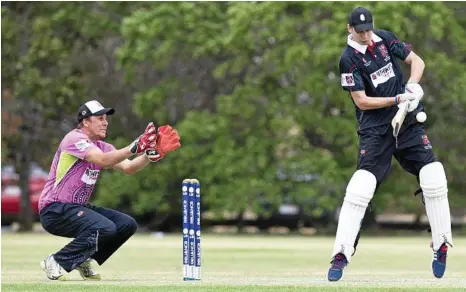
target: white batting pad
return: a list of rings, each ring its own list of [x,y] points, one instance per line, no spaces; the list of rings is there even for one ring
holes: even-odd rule
[[[419,178],[425,201],[426,212],[428,217],[431,229],[433,242],[433,249],[438,250],[442,244],[446,241],[452,245],[453,243],[452,239],[450,211],[447,194],[448,192],[446,175],[443,166],[440,162],[434,162],[424,166],[420,171]]]
[[[365,170],[357,170],[353,175],[347,187],[343,205],[340,213],[334,248],[332,254],[332,258],[339,253],[344,253],[349,263],[354,250],[354,244],[358,233],[367,207],[375,192],[377,182],[375,176],[371,173]]]

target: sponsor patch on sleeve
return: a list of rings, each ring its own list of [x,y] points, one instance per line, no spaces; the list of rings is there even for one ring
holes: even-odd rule
[[[344,86],[355,86],[355,84],[354,77],[352,73],[345,73],[341,74],[341,85]]]
[[[89,141],[85,140],[81,140],[77,142],[76,141],[75,145],[78,150],[82,152],[83,151],[87,149],[90,145]]]

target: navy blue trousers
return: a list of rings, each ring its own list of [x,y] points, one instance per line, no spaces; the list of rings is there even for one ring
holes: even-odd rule
[[[373,173],[377,180],[377,187],[381,184],[389,171],[391,165],[392,157],[395,158],[404,170],[418,177],[421,168],[426,165],[435,161],[436,159],[424,128],[423,124],[417,123],[412,123],[407,126],[403,126],[397,141],[392,134],[393,128],[389,125],[381,126],[359,132],[359,152],[357,169],[363,169]]]
[[[110,209],[87,204],[88,205],[55,202],[47,206],[41,210],[40,215],[41,224],[46,231],[54,235],[63,237],[74,238],[73,240],[56,253],[54,255],[55,260],[68,272],[73,270],[85,261],[90,258],[94,259],[100,266],[137,231],[137,224],[134,218],[115,210]]]
[[[389,125],[384,125],[364,130],[358,132],[359,138],[359,149],[357,169],[363,169],[368,171],[375,175],[377,181],[376,192],[387,175],[391,166],[392,157],[394,157],[405,171],[415,176],[419,180],[419,171],[426,165],[436,160],[431,144],[428,138],[423,124],[416,122],[414,114],[409,114],[399,134],[398,140],[393,137],[393,128]],[[360,231],[355,241],[354,247],[357,247],[360,237]]]

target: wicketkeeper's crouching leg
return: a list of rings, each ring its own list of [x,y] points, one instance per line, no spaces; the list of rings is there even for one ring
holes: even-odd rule
[[[443,276],[446,268],[446,260],[448,248],[447,244],[452,246],[453,242],[452,238],[450,210],[447,195],[448,191],[446,175],[443,166],[440,162],[435,162],[425,165],[420,171],[419,178],[425,202],[425,206],[431,229],[434,254],[434,258],[432,263],[432,267],[435,277],[440,278]]]
[[[45,271],[48,278],[52,280],[66,280],[66,274],[76,269],[84,279],[93,279],[100,280],[100,275],[93,270],[91,264],[91,258],[101,265],[133,235],[137,229],[137,222],[130,216],[115,210],[91,205],[86,205],[70,203],[61,203],[57,202],[45,207],[41,213],[41,222],[45,230],[57,236],[75,238],[59,251],[50,255],[41,262],[41,267]]]
[[[343,204],[340,213],[335,242],[332,254],[332,265],[328,271],[328,281],[337,281],[342,278],[343,270],[350,261],[351,257],[354,252],[354,246],[356,238],[361,226],[361,222],[365,214],[366,209],[374,194],[377,184],[377,179],[371,172],[360,169],[354,173],[347,187]]]

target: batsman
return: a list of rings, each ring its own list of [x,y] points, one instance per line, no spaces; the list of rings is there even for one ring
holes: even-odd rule
[[[393,155],[404,170],[416,176],[421,188],[427,214],[431,229],[433,254],[432,270],[435,277],[442,278],[446,268],[448,245],[452,246],[452,238],[450,212],[447,194],[447,180],[443,165],[436,159],[423,124],[416,120],[416,114],[424,111],[421,102],[424,93],[420,83],[425,66],[422,59],[414,52],[409,45],[401,41],[390,31],[375,29],[372,12],[359,6],[350,13],[347,26],[348,33],[347,44],[341,56],[339,65],[342,88],[350,93],[355,107],[358,124],[359,150],[356,170],[349,181],[340,214],[328,277],[328,281],[337,281],[342,278],[344,269],[351,260],[357,245],[361,223],[367,208],[376,191],[388,173]],[[410,65],[410,76],[406,84],[397,58]],[[402,116],[400,129],[395,131],[391,124],[395,116]],[[396,115],[399,109],[407,109],[407,115]]]

